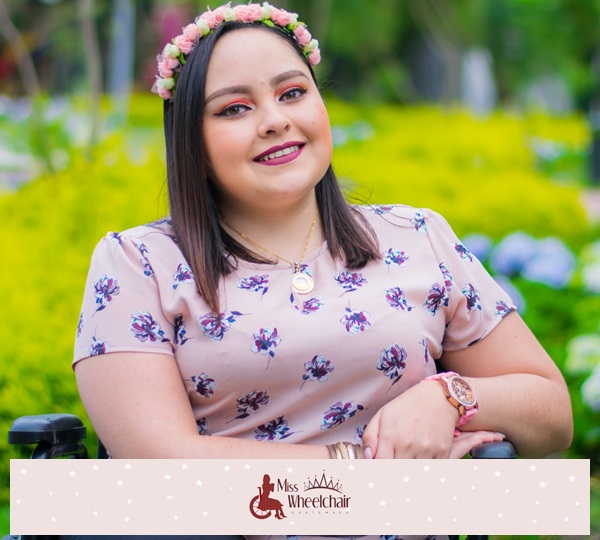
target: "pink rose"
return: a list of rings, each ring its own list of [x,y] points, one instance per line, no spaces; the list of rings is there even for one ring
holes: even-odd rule
[[[271,20],[278,25],[284,27],[290,23],[291,19],[290,13],[284,10],[277,8],[273,8],[271,15]]]
[[[236,20],[248,23],[259,21],[263,19],[263,14],[261,6],[257,4],[250,4],[248,5],[238,5],[233,8],[236,16]]]
[[[158,70],[162,78],[168,78],[172,77],[174,69],[176,69],[179,65],[179,61],[174,58],[162,56],[158,56]]]
[[[310,53],[308,58],[310,63],[312,66],[316,66],[320,61],[321,57],[319,49],[315,49]]]
[[[303,47],[311,41],[312,37],[310,33],[305,25],[301,25],[294,29],[294,33],[300,46]]]
[[[184,28],[183,31],[183,35],[190,41],[194,41],[198,39],[200,34],[199,35],[199,30],[197,26],[194,24],[190,24]]]
[[[194,42],[189,40],[183,35],[179,35],[174,39],[175,43],[180,50],[184,54],[189,54],[193,50],[194,46]]]
[[[211,30],[213,29],[223,22],[224,16],[225,8],[226,7],[222,6],[213,11],[207,11],[200,16],[200,19],[206,22]]]
[[[172,91],[161,87],[157,87],[157,92],[160,97],[166,100],[168,100],[172,98],[173,97],[172,92]]]

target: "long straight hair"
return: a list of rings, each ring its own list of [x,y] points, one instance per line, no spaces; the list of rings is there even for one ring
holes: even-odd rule
[[[178,244],[193,273],[198,291],[214,314],[219,314],[219,283],[221,278],[234,270],[237,259],[260,263],[270,263],[242,245],[226,232],[220,223],[219,192],[209,174],[208,159],[203,136],[203,125],[206,79],[209,62],[216,42],[225,33],[240,29],[254,28],[273,32],[296,51],[308,67],[316,84],[314,72],[292,35],[281,29],[260,24],[229,22],[223,24],[201,42],[189,55],[177,81],[177,86],[173,101],[164,101],[164,124],[167,160],[167,181],[173,233]],[[317,203],[329,252],[332,257],[343,261],[347,269],[359,269],[380,256],[375,235],[360,213],[347,204],[331,165],[315,188]]]

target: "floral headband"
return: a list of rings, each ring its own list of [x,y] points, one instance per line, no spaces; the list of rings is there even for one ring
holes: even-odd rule
[[[172,43],[167,44],[161,54],[157,57],[159,74],[151,90],[164,99],[169,101],[173,99],[175,87],[180,70],[185,63],[185,57],[193,51],[203,37],[211,34],[217,27],[226,22],[234,21],[246,23],[262,23],[271,27],[277,26],[285,30],[293,36],[304,54],[312,66],[317,65],[321,59],[318,41],[313,39],[305,24],[297,21],[298,15],[270,5],[266,1],[262,5],[253,3],[231,7],[230,3],[219,7],[212,11],[210,9],[198,17],[195,22],[183,28],[183,34],[173,38]]]

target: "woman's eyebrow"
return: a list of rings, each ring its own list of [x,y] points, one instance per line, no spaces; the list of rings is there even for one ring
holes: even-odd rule
[[[205,103],[207,103],[216,98],[224,95],[233,94],[246,94],[250,93],[250,87],[243,85],[234,85],[236,86],[225,87],[214,92],[206,98]],[[297,77],[303,77],[307,79],[309,78],[302,70],[291,70],[275,76],[270,81],[270,85],[273,87],[289,79]]]

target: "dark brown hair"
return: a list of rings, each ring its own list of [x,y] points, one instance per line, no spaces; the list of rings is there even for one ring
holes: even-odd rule
[[[252,262],[269,263],[235,240],[220,226],[219,192],[209,175],[208,160],[203,139],[203,124],[206,78],[210,58],[217,40],[225,33],[239,29],[256,28],[274,32],[294,49],[308,67],[316,84],[316,78],[312,68],[294,39],[289,33],[277,27],[272,28],[262,24],[228,22],[220,26],[190,53],[179,75],[173,102],[166,101],[164,108],[164,123],[167,159],[167,175],[172,227],[175,238],[194,275],[198,291],[213,312],[219,314],[218,289],[220,278],[234,270],[237,258]],[[375,235],[360,214],[346,203],[331,165],[316,187],[316,199],[329,251],[332,257],[343,260],[348,269],[360,269],[370,261],[380,257]]]

